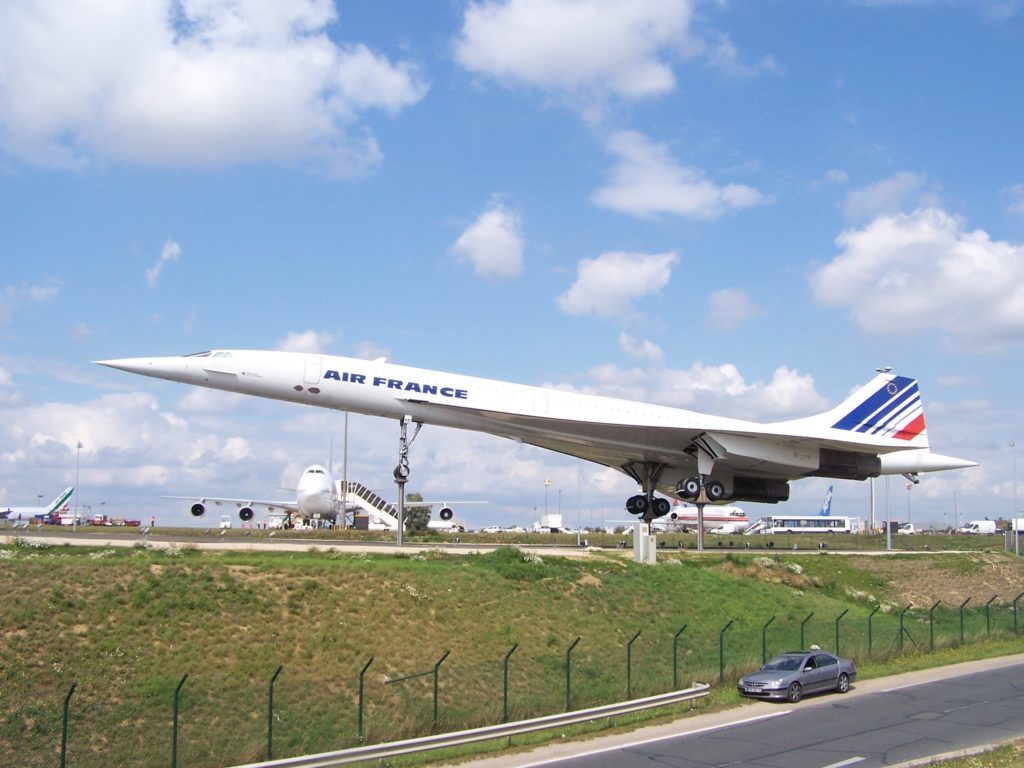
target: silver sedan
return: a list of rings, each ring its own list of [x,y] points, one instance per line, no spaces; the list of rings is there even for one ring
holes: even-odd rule
[[[843,693],[849,690],[851,682],[856,679],[856,668],[853,661],[817,650],[801,652],[788,652],[771,659],[757,671],[740,679],[738,689],[741,695],[754,698],[784,700],[795,703],[805,694],[834,690]]]

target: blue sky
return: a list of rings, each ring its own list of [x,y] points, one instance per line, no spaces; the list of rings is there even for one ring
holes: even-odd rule
[[[29,504],[73,481],[79,459],[80,504],[180,524],[188,515],[161,493],[287,498],[303,466],[342,456],[343,415],[135,378],[90,364],[90,360],[185,353],[214,348],[279,348],[387,358],[403,364],[651,401],[760,421],[807,415],[837,403],[883,364],[920,379],[933,450],[981,461],[974,470],[928,476],[908,494],[901,478],[890,481],[891,515],[921,522],[1010,515],[1013,497],[1024,318],[1024,4],[1013,0],[831,0],[824,2],[658,0],[645,3],[519,0],[438,3],[217,0],[131,3],[5,1],[0,14],[0,501]],[[548,504],[582,520],[619,519],[631,483],[607,470],[490,437],[427,428],[414,445],[411,488],[431,497],[488,499],[462,515],[468,523],[529,523],[544,509],[544,479],[551,479]],[[348,433],[348,475],[392,497],[397,426],[387,421],[352,415]],[[837,483],[834,512],[867,517],[868,484]],[[795,482],[788,511],[814,511],[828,481]]]

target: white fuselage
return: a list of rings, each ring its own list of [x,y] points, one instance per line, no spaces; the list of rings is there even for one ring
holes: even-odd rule
[[[328,469],[315,464],[304,471],[297,484],[297,502],[298,514],[305,518],[324,517],[333,516],[338,508],[338,499],[336,489]]]

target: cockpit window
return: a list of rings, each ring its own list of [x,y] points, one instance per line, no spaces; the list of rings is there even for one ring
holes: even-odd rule
[[[225,351],[218,351],[212,353],[212,357],[219,358],[230,358],[232,353]]]

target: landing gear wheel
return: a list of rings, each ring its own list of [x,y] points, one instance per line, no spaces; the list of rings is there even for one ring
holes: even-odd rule
[[[629,513],[637,516],[641,516],[647,511],[648,507],[647,498],[643,495],[636,495],[629,498],[626,503],[626,509]]]
[[[408,480],[410,474],[410,470],[408,466],[398,465],[394,470],[393,474],[396,481],[400,482],[404,482]]]
[[[710,481],[705,486],[705,492],[709,501],[714,502],[722,500],[725,496],[725,487],[720,481]]]
[[[671,510],[671,504],[669,500],[664,498],[655,498],[653,505],[653,511],[654,517],[661,517],[667,515]]]
[[[788,688],[786,697],[788,702],[792,703],[796,703],[800,701],[802,697],[802,686],[797,682],[792,682]]]
[[[683,498],[696,498],[700,490],[700,482],[699,478],[694,477],[684,479],[677,484],[677,491]]]

